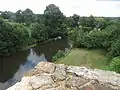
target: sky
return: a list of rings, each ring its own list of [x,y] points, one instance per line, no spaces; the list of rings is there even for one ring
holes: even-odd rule
[[[50,4],[54,4],[57,5],[64,14],[64,15],[68,16],[72,16],[73,14],[77,14],[81,16],[91,16],[89,15],[98,16],[109,16],[116,17],[120,16],[120,1],[118,0],[0,0],[0,11],[10,11],[15,12],[20,9],[23,10],[25,10],[27,8],[31,9],[34,13],[38,13],[40,14],[44,13],[45,8]]]

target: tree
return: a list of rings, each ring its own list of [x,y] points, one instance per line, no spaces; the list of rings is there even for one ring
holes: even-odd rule
[[[15,13],[16,18],[16,22],[21,23],[25,22],[24,21],[23,14],[22,16],[22,12],[23,11],[19,10]]]
[[[45,26],[49,27],[48,31],[49,33],[49,37],[52,38],[59,36],[58,35],[63,37],[66,36],[67,32],[66,34],[67,27],[66,29],[65,25],[66,27],[65,22],[66,18],[65,17],[61,11],[60,11],[59,7],[55,6],[57,5],[51,4],[47,6],[44,12],[45,18]]]
[[[0,16],[5,19],[7,19],[11,21],[14,21],[16,18],[14,13],[9,11],[4,11],[6,12],[1,12],[1,15]]]
[[[72,28],[73,26],[73,19],[71,15],[70,17],[66,17],[66,23],[68,28]]]
[[[33,10],[31,10],[27,8],[25,11],[22,11],[22,14],[24,22],[25,23],[29,24],[34,22],[35,18],[34,19],[34,15],[32,11]]]
[[[48,38],[47,26],[46,28],[44,24],[33,23],[35,24],[32,24],[30,30],[31,28],[32,37],[38,41],[36,42],[41,42],[47,40]]]
[[[96,20],[96,24],[95,28],[102,30],[100,29],[105,29],[106,27],[110,25],[111,22],[107,19],[103,17],[99,18],[98,16],[95,20]]]
[[[79,22],[80,16],[76,14],[75,14],[72,16],[73,20],[73,27],[79,27]]]
[[[33,16],[35,20],[35,22],[39,23],[44,24],[45,20],[44,14],[36,14]]]
[[[91,15],[90,14],[90,18],[89,16],[87,21],[88,27],[92,27],[90,28],[94,29],[96,25],[96,21],[94,17]]]
[[[2,19],[0,17],[0,54],[3,55],[6,53],[9,53],[14,52],[20,49],[24,46],[28,45],[28,43],[30,39],[27,28],[22,25],[23,24],[14,23],[6,22]]]
[[[16,22],[21,23],[25,23],[29,25],[30,24],[34,22],[35,22],[35,16],[33,12],[31,11],[33,10],[31,10],[27,8],[27,9],[23,11],[21,10],[19,10],[15,13],[16,17]]]
[[[94,17],[92,15],[89,17],[80,17],[80,24],[85,32],[87,32],[85,31],[89,32],[94,29],[96,25],[96,21]]]

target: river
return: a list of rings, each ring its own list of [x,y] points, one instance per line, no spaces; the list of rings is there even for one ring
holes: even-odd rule
[[[3,58],[0,58],[0,90],[3,90],[9,87],[17,82],[21,80],[21,79],[27,71],[31,70],[35,66],[41,61],[47,61],[51,62],[52,58],[57,52],[59,50],[64,50],[64,51],[68,49],[69,47],[69,45],[66,40],[55,40],[57,41],[53,41],[45,44],[39,45],[37,46],[24,51],[16,52],[18,53],[13,53],[12,56]]]

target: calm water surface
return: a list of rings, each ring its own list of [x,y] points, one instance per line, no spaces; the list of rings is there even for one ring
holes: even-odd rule
[[[0,90],[5,90],[3,89],[7,88],[12,85],[21,80],[21,76],[22,78],[24,74],[31,69],[41,61],[51,61],[53,56],[56,54],[58,50],[67,50],[69,47],[69,45],[66,40],[56,40],[58,41],[54,41],[41,45],[39,45],[33,48],[29,49],[25,51],[22,51],[12,54],[12,56],[3,58],[0,58]]]

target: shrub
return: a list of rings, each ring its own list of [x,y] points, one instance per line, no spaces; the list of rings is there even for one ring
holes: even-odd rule
[[[107,37],[108,35],[106,32],[102,31],[95,30],[97,31],[92,31],[89,33],[87,33],[83,35],[82,36],[77,38],[78,40],[77,41],[79,42],[80,46],[82,46],[88,48],[104,48],[108,47],[109,43],[108,44],[109,41]]]
[[[56,61],[62,57],[66,56],[65,55],[65,52],[61,50],[60,50],[56,53],[55,57],[54,55],[52,61]]]
[[[109,50],[109,56],[111,56],[115,57],[120,55],[120,40],[119,39],[115,41],[114,41],[111,46]]]
[[[109,69],[114,71],[118,73],[120,73],[120,56],[114,58],[113,59],[110,64],[109,67]]]

